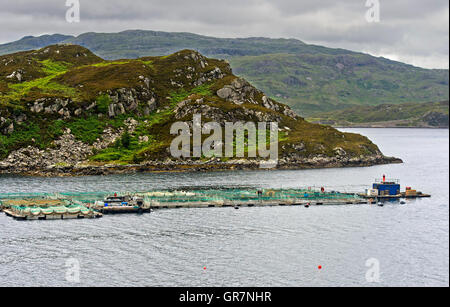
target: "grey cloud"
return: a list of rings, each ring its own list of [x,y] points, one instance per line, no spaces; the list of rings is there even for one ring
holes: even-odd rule
[[[239,37],[258,36],[296,38],[311,43],[360,51],[407,62],[419,66],[434,68],[448,68],[449,16],[449,5],[447,0],[380,0],[381,8],[381,23],[369,23],[365,20],[366,0],[349,0],[345,1],[325,0],[230,0],[226,1],[206,0],[181,1],[177,0],[136,0],[132,1],[104,0],[91,1],[81,0],[81,22],[77,24],[70,24],[65,21],[65,0],[44,0],[38,1],[26,0],[0,0],[0,42],[12,41],[27,35],[38,35],[46,33],[79,34],[90,31],[99,32],[115,32],[130,29],[142,29],[166,31],[188,32],[223,37]]]

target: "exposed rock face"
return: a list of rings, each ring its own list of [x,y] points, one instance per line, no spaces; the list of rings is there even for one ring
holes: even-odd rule
[[[15,128],[14,124],[14,120],[3,118],[5,117],[0,117],[0,132],[5,135],[9,135],[14,132],[14,128]],[[21,116],[19,119],[21,123],[23,121],[24,117]]]
[[[10,74],[11,75],[6,76],[7,79],[15,79],[19,82],[22,82],[24,71],[22,70],[17,70]]]
[[[155,98],[153,97],[147,102],[147,106],[144,109],[144,115],[148,115],[152,112],[156,110],[158,108],[158,104]]]
[[[448,127],[449,125],[449,118],[448,114],[444,114],[444,113],[429,111],[431,112],[426,113],[422,118],[423,121],[429,125],[435,127]]]
[[[196,81],[194,83],[195,86],[199,86],[207,82],[214,80],[222,79],[225,75],[226,74],[223,74],[220,68],[216,67],[213,70],[208,73],[207,73],[202,76]],[[206,65],[203,61],[199,62],[204,65],[202,66]]]
[[[29,107],[31,112],[39,114],[39,113],[43,113],[51,115],[55,114],[59,116],[64,119],[69,119],[72,114],[69,108],[73,103],[71,99],[55,98],[42,98],[37,100]]]
[[[275,113],[268,113],[257,111],[243,107],[227,111],[217,107],[207,104],[202,100],[193,101],[189,99],[179,103],[175,110],[175,117],[179,119],[192,117],[192,114],[199,114],[203,116],[201,117],[219,123],[224,126],[225,122],[235,122],[242,121],[243,118],[247,118],[248,121],[259,122],[281,122],[281,117]]]
[[[278,104],[248,83],[245,79],[237,78],[230,84],[217,91],[217,95],[221,98],[233,103],[237,105],[242,105],[245,103],[249,103],[257,105],[261,105],[270,110],[283,113],[283,114],[292,118],[299,118],[299,116],[287,106]],[[279,121],[277,120],[271,120],[274,121]]]
[[[129,113],[137,112],[139,105],[145,102],[144,112],[146,116],[157,109],[159,104],[151,91],[147,90],[143,90],[122,88],[117,90],[108,92],[111,102],[108,106],[107,116],[112,117]],[[88,111],[93,110],[97,105],[96,101],[83,108],[74,108],[74,103],[71,99],[53,98],[42,98],[37,100],[29,106],[30,112],[38,114],[58,115],[63,119],[68,119],[74,116],[78,117]]]
[[[241,105],[246,102],[250,103],[257,104],[256,97],[259,93],[260,96],[262,93],[256,89],[243,79],[236,78],[231,84],[232,85],[227,85],[223,88],[217,91],[217,95],[221,98],[234,103],[238,105]]]
[[[157,104],[156,99],[154,95],[151,91],[146,88],[136,89],[134,88],[130,89],[124,88],[112,91],[108,91],[108,94],[112,103],[108,106],[108,116],[113,117],[130,112],[135,112],[138,108],[139,104],[143,102],[147,102],[149,112],[157,108]]]

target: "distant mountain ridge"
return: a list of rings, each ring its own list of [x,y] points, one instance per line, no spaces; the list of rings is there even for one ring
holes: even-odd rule
[[[449,75],[448,70],[430,70],[361,53],[342,49],[336,49],[307,44],[297,39],[274,39],[258,37],[248,38],[217,38],[188,33],[178,33],[136,30],[129,30],[117,33],[85,33],[76,37],[56,34],[37,37],[26,37],[16,42],[0,45],[0,54],[34,49],[57,43],[68,43],[84,46],[103,58],[110,60],[151,56],[168,55],[183,49],[193,49],[210,57],[227,59],[236,74],[247,79],[271,97],[289,105],[304,117],[323,112],[343,109],[358,105],[363,106],[417,102],[442,101],[449,99],[448,95]]]
[[[38,37],[30,36],[26,36],[19,40],[1,45],[0,46],[0,55],[18,52],[22,51],[26,51],[35,49],[39,49],[45,46],[57,44],[69,39],[74,38],[74,36],[68,35],[55,34],[51,35],[43,35]]]
[[[194,49],[206,55],[238,56],[247,56],[277,53],[286,53],[295,54],[315,52],[329,54],[344,54],[350,52],[342,49],[334,49],[318,46],[308,45],[298,39],[276,39],[260,37],[240,38],[217,38],[190,33],[135,30],[129,30],[117,33],[103,33],[87,32],[75,37],[57,34],[36,37],[28,36],[11,43],[0,45],[0,55],[44,47],[50,44],[68,43],[85,46],[103,58],[110,60],[121,58],[138,58],[144,56],[153,56],[168,55],[183,49]]]

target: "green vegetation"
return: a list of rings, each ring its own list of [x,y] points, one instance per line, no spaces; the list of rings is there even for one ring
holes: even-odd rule
[[[32,124],[27,127],[19,127],[12,135],[6,136],[0,134],[0,159],[4,159],[9,152],[9,148],[17,148],[24,147],[32,143],[32,138],[40,138],[39,128],[36,124]]]
[[[130,147],[131,138],[129,133],[127,129],[122,135],[121,140],[120,138],[120,143],[123,148],[127,149],[131,148]]]
[[[79,140],[89,144],[93,144],[101,135],[107,123],[101,120],[97,116],[93,116],[86,119],[83,118],[77,119],[71,122],[67,123],[67,127],[71,130],[72,134]]]
[[[12,149],[13,150],[28,146],[35,146],[41,149],[44,149],[50,146],[51,142],[63,133],[62,126],[63,128],[63,122],[58,120],[47,126],[42,122],[33,122],[16,125],[14,132],[9,135],[4,135],[0,133],[0,160],[5,159]]]
[[[176,103],[180,102],[184,100],[191,95],[197,94],[198,95],[207,97],[212,96],[212,93],[210,89],[211,85],[205,84],[188,91],[184,89],[182,89],[175,92],[171,92],[170,94],[171,100],[172,103]]]
[[[66,73],[70,65],[70,64],[62,62],[55,62],[49,59],[41,61],[35,61],[41,65],[41,71],[48,75],[45,77],[39,78],[25,82],[19,83],[9,84],[9,91],[4,95],[0,95],[0,100],[7,101],[18,102],[25,97],[32,90],[38,89],[43,94],[58,95],[66,97],[76,97],[77,91],[73,88],[61,84],[53,81],[58,76]]]
[[[136,163],[142,161],[139,157],[139,153],[141,150],[155,146],[155,137],[151,133],[151,127],[163,119],[163,115],[159,116],[150,116],[143,119],[141,117],[141,122],[133,133],[130,133],[126,130],[118,140],[111,146],[95,154],[91,159],[91,161],[102,162],[131,163]],[[139,137],[145,135],[148,137],[148,141],[142,142],[139,141]]]
[[[140,60],[140,62],[141,62],[145,65],[153,69],[154,69],[153,61],[151,60]]]
[[[109,96],[105,94],[104,94],[96,98],[97,106],[97,111],[103,114],[105,114],[108,112],[108,108],[111,102],[111,100]]]
[[[99,63],[97,63],[89,65],[89,66],[96,67],[104,67],[112,65],[122,65],[130,63],[130,61],[128,60],[126,61],[107,61]]]
[[[50,59],[45,59],[47,60],[39,61],[37,62],[43,65],[42,71],[43,70],[46,74],[51,75],[56,75],[61,73],[65,73],[71,65],[69,63],[61,62],[55,62]]]

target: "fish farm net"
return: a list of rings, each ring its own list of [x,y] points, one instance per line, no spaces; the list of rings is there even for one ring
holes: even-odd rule
[[[115,194],[119,195],[129,195],[142,197],[147,202],[151,204],[174,204],[199,203],[212,204],[237,203],[241,202],[250,203],[255,203],[262,202],[266,203],[275,202],[314,202],[338,200],[341,201],[356,201],[360,199],[356,194],[343,193],[337,192],[326,192],[321,190],[305,189],[248,189],[226,188],[228,189],[176,190],[165,190],[141,192],[88,192],[84,193],[80,192],[55,193],[51,194],[41,193],[18,193],[0,194],[0,201],[3,206],[26,206],[27,199],[31,199],[38,207],[56,207],[61,206],[63,201],[69,201],[76,204],[83,205],[94,203],[96,201]]]
[[[323,192],[308,190],[282,190],[270,189],[256,190],[228,189],[222,190],[202,190],[182,191],[148,192],[141,195],[150,202],[167,203],[177,203],[200,202],[210,203],[225,202],[262,202],[296,200],[302,201],[335,200],[356,200],[360,198],[353,194],[340,193],[336,192]]]

